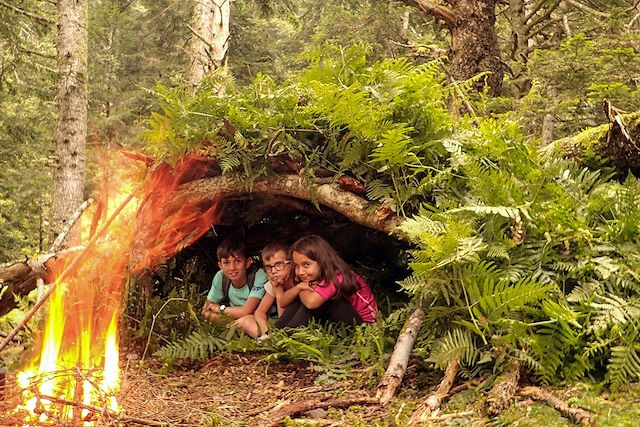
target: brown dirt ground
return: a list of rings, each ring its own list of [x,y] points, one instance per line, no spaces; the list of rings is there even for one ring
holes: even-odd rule
[[[357,386],[353,379],[319,385],[313,384],[318,375],[307,362],[263,362],[259,354],[221,354],[201,365],[162,374],[160,367],[147,360],[142,368],[137,360],[131,360],[122,370],[122,386],[117,398],[126,416],[163,423],[168,426],[256,426],[275,425],[282,421],[281,410],[291,404],[316,399],[324,400],[337,398],[345,399],[371,396],[374,391]],[[386,410],[376,405],[357,405],[349,408],[347,416],[342,409],[329,410],[326,418],[314,421],[314,425],[377,425],[386,414]],[[4,400],[0,400],[0,426],[18,426],[24,424],[12,409],[16,406],[19,392],[14,380],[9,374]],[[104,415],[95,414],[95,426],[133,426],[142,424],[127,421],[122,422]],[[52,425],[75,425],[58,421]],[[352,370],[352,377],[357,377],[357,370]]]

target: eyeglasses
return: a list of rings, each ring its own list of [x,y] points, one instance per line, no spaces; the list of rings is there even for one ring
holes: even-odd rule
[[[264,268],[267,273],[270,273],[275,270],[276,271],[280,271],[287,265],[291,263],[290,259],[285,261],[279,261],[272,265],[264,264]]]

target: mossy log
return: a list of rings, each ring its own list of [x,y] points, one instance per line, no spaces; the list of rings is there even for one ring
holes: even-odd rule
[[[604,166],[611,166],[622,171],[632,170],[633,171],[640,170],[640,111],[630,114],[622,115],[614,114],[611,118],[611,123],[605,124],[592,128],[587,129],[575,135],[554,141],[542,150],[545,154],[552,157],[561,157],[574,159],[588,167],[597,168]]]

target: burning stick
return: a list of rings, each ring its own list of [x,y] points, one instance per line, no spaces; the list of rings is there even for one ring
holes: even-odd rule
[[[47,400],[53,403],[64,405],[77,407],[81,409],[85,409],[94,413],[106,415],[118,421],[127,422],[150,426],[158,426],[162,427],[167,426],[167,423],[159,422],[130,416],[122,415],[110,410],[106,407],[102,408],[96,406],[85,404],[56,397],[44,395],[38,395],[38,400]]]
[[[50,284],[48,291],[35,304],[25,315],[23,319],[8,335],[0,344],[0,351],[2,351],[17,334],[21,330],[25,327],[28,322],[55,291],[57,287],[57,283],[61,282],[69,273],[75,269],[78,264],[82,261],[91,248],[96,244],[97,240],[104,236],[111,224],[129,202],[134,198],[135,190],[121,203],[104,225],[102,229],[95,235],[91,239],[86,246],[71,262],[65,269],[54,283]]]

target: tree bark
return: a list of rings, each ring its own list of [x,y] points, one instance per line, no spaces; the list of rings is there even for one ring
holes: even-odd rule
[[[485,404],[487,412],[490,416],[497,416],[511,406],[513,399],[518,388],[518,383],[520,379],[520,372],[522,364],[520,360],[515,359],[510,361],[506,368],[496,380],[487,397]]]
[[[377,397],[379,398],[382,405],[386,405],[395,394],[397,389],[401,383],[405,373],[410,355],[421,328],[424,316],[424,312],[421,308],[417,308],[412,314],[405,324],[403,330],[398,338],[388,366],[385,375],[378,388]]]
[[[456,0],[455,9],[457,17],[454,24],[450,27],[451,33],[450,71],[453,78],[457,80],[467,80],[483,72],[489,73],[484,79],[489,89],[489,94],[496,96],[500,95],[502,87],[504,68],[498,49],[495,27],[495,16],[496,0]],[[484,81],[476,86],[481,90],[484,85]]]
[[[481,84],[476,85],[481,90],[484,86],[484,81],[488,84],[490,94],[496,96],[500,94],[502,88],[503,76],[505,68],[500,58],[497,43],[497,37],[495,29],[495,16],[496,0],[450,0],[446,2],[450,7],[445,6],[440,3],[429,0],[399,0],[406,4],[415,7],[424,12],[443,22],[451,32],[450,61],[450,72],[452,77],[457,80],[467,80],[483,72],[489,73]]]
[[[225,65],[225,61],[229,44],[230,0],[195,0],[193,14],[191,30],[193,34],[191,39],[190,54],[189,82],[194,87],[198,86],[209,72]]]
[[[64,228],[71,215],[82,203],[84,187],[84,173],[86,161],[87,110],[87,0],[58,0],[58,7],[58,84],[58,122],[55,143],[54,181],[50,238],[52,242]],[[66,242],[75,244],[79,242],[80,229],[76,226],[69,232]]]
[[[188,183],[180,187],[173,198],[172,203],[179,206],[184,198],[192,201],[196,198],[200,198],[203,202],[216,200],[233,195],[253,193],[272,194],[310,201],[315,201],[336,211],[355,223],[403,238],[396,227],[405,219],[388,212],[383,206],[377,209],[368,201],[350,192],[342,190],[338,186],[330,184],[317,185],[311,184],[298,175],[279,175],[272,178],[256,180],[249,184],[238,178],[223,176],[202,179]]]

